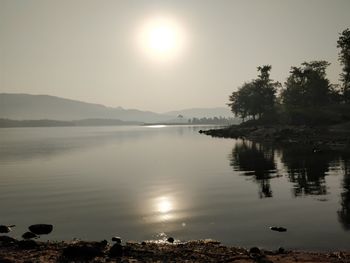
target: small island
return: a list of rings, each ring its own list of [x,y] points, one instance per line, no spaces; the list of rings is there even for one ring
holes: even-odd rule
[[[341,33],[336,46],[340,48],[339,57],[340,64],[344,67],[340,79],[343,84],[331,84],[326,74],[326,69],[331,64],[324,60],[304,62],[298,67],[291,67],[290,74],[284,84],[273,81],[270,77],[271,65],[266,65],[258,67],[259,74],[257,78],[245,83],[230,95],[228,104],[235,115],[241,117],[243,121],[240,125],[234,125],[221,129],[215,129],[199,132],[212,136],[230,138],[244,138],[264,142],[270,142],[282,144],[298,143],[310,146],[316,151],[320,148],[325,149],[346,149],[350,144],[350,30],[346,29]]]

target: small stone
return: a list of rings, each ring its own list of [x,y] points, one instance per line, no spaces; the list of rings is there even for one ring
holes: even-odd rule
[[[117,243],[113,245],[109,251],[109,255],[112,257],[121,257],[123,254],[123,248],[121,244]]]
[[[174,238],[172,237],[170,237],[166,240],[170,243],[174,243]]]
[[[278,253],[282,254],[285,253],[285,249],[283,247],[279,247],[278,249]]]
[[[15,225],[8,226],[4,225],[0,225],[0,233],[8,233],[12,231],[11,227],[14,227]]]
[[[94,258],[98,256],[102,256],[104,254],[103,253],[100,248],[94,247],[95,246],[85,245],[86,244],[80,245],[81,244],[75,245],[76,244],[68,246],[64,249],[62,254],[63,256],[64,257],[70,259],[82,259],[80,258],[86,259],[90,259]]]
[[[21,249],[34,249],[38,247],[39,245],[33,240],[22,240],[18,242],[18,247]]]
[[[31,232],[25,232],[22,236],[23,239],[29,239],[36,238],[39,237],[35,234]]]
[[[279,227],[273,226],[269,228],[273,231],[282,232],[286,232],[287,230],[287,229],[283,227]]]
[[[108,241],[106,240],[104,240],[100,242],[99,245],[101,248],[105,248],[108,244]]]
[[[259,248],[257,247],[252,247],[251,249],[250,247],[249,253],[252,254],[260,254],[261,252]]]
[[[116,244],[121,244],[122,243],[122,239],[119,237],[112,237],[112,241],[118,243]]]
[[[53,228],[53,225],[49,224],[37,224],[29,226],[29,230],[33,233],[34,233],[38,235],[48,234],[52,232]]]
[[[146,242],[144,241],[142,241],[141,245],[145,246],[146,244]]]
[[[10,246],[16,244],[18,241],[15,239],[11,237],[7,236],[0,236],[0,246]]]
[[[0,262],[3,263],[15,263],[15,261],[9,260],[11,259],[3,258],[1,255],[0,258]]]

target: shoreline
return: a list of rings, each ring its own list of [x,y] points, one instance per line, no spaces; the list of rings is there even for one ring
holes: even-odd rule
[[[200,130],[199,133],[212,136],[213,137],[223,138],[244,139],[264,143],[271,143],[283,146],[286,146],[296,144],[300,144],[311,147],[317,151],[320,150],[344,150],[349,149],[350,143],[350,129],[337,126],[320,127],[302,126],[275,125],[273,126],[264,125],[256,126],[233,125],[220,129]]]
[[[44,242],[31,240],[18,240],[8,237],[0,236],[0,262],[5,263],[30,262],[240,262],[244,263],[255,262],[316,262],[350,262],[350,251],[317,252],[296,250],[285,250],[283,247],[276,250],[266,250],[255,247],[248,249],[232,246],[226,246],[217,241],[211,240],[198,240],[178,243],[150,241],[144,242],[139,242],[129,241],[124,244],[116,242],[107,242],[106,240],[98,242],[92,241],[82,241],[78,240],[57,242],[53,241],[48,241]]]

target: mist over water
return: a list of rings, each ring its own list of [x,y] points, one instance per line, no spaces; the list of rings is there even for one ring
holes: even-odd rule
[[[47,237],[52,240],[64,240],[74,238],[94,240],[110,239],[115,234],[126,240],[148,240],[172,236],[179,240],[211,238],[219,240],[228,245],[296,248],[325,250],[349,248],[350,210],[350,154],[339,152],[314,152],[306,147],[277,148],[248,141],[213,138],[199,134],[199,126],[163,126],[153,127],[131,126],[125,127],[81,127],[0,129],[0,212],[1,224],[16,224],[12,235],[19,238],[30,224],[41,223],[52,223],[55,227],[54,232]],[[289,230],[285,233],[278,233],[270,230],[268,226],[284,226]]]

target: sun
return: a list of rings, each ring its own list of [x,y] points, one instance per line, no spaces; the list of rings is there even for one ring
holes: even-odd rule
[[[164,16],[155,16],[146,20],[142,25],[139,35],[139,44],[145,55],[149,57],[154,58],[160,60],[166,60],[174,58],[179,56],[183,52],[185,43],[185,36],[183,28],[180,24],[176,19]]]
[[[148,37],[148,44],[150,48],[151,49],[155,52],[163,53],[166,52],[170,52],[175,48],[177,43],[176,44],[177,38],[176,33],[172,28],[167,25],[165,25],[159,24],[161,25],[156,25],[152,28],[151,28],[147,37]]]

